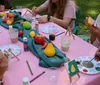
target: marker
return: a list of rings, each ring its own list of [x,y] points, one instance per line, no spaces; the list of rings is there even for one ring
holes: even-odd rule
[[[29,82],[31,83],[35,80],[41,76],[46,72],[44,71],[38,75]]]
[[[54,36],[58,36],[64,33],[66,33],[64,32],[66,31],[62,32]]]
[[[33,73],[29,64],[27,60],[26,61],[27,65],[31,74],[32,76],[33,74]]]

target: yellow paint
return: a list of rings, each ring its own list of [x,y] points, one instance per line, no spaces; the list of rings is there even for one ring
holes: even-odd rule
[[[90,17],[88,17],[88,24],[91,25],[92,25],[92,21]]]
[[[48,44],[44,50],[45,55],[48,57],[53,57],[54,56],[56,52],[54,46],[53,47],[52,43],[48,43]]]
[[[31,38],[34,38],[35,36],[35,32],[33,31],[31,31],[29,35],[30,35]]]
[[[75,72],[75,68],[72,64],[71,67],[71,72]]]

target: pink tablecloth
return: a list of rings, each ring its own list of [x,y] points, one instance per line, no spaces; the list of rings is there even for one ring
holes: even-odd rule
[[[74,76],[73,79],[72,77],[73,81],[72,83],[69,83],[69,78],[64,67],[62,67],[57,70],[53,71],[49,69],[43,68],[38,65],[38,58],[37,58],[30,52],[24,52],[23,48],[23,44],[21,42],[17,42],[19,43],[16,43],[16,45],[20,46],[21,50],[20,56],[19,54],[18,56],[20,59],[20,61],[17,61],[14,57],[11,61],[9,65],[8,72],[7,70],[4,76],[4,85],[22,85],[22,79],[23,77],[27,77],[31,80],[32,79],[37,75],[41,73],[43,71],[47,72],[46,73],[37,79],[33,82],[32,81],[31,85],[100,85],[100,81],[99,83],[100,78],[100,74],[94,75],[88,75],[81,73],[80,74],[81,77],[79,78],[76,77],[78,76]],[[65,52],[65,53],[70,59],[74,59],[80,56],[89,56],[93,57],[93,56],[95,53],[97,49],[97,48],[93,46],[90,44],[89,44],[76,36],[75,35],[75,40],[72,40],[70,48],[68,52]],[[8,30],[7,30],[0,26],[0,29],[3,29],[3,31],[4,32],[0,33],[0,46],[6,45],[8,44],[12,44],[9,37]],[[60,41],[61,37],[63,34],[61,35],[56,37],[55,41],[52,42],[61,50],[61,46]],[[33,72],[33,77],[30,73],[26,63],[26,60],[28,60]],[[54,24],[54,25],[58,27],[59,28],[59,32],[58,33],[62,32],[63,30],[64,32],[64,29],[60,27],[59,26]],[[51,81],[51,79],[50,78],[54,76],[56,76],[57,81]],[[40,27],[46,26],[48,24],[52,24],[54,23],[48,23],[46,24],[41,24]],[[40,33],[48,37],[48,34],[44,34],[40,32]],[[32,24],[33,28],[34,26],[34,21]],[[22,11],[25,12],[25,9]]]

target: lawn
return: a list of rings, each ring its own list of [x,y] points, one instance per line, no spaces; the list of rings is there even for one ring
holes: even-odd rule
[[[75,1],[77,5],[80,9],[81,10],[80,19],[80,27],[78,33],[79,34],[89,34],[90,33],[88,28],[84,25],[84,21],[86,16],[90,16],[94,18],[95,20],[97,16],[100,12],[100,7],[99,9],[100,5],[100,0],[75,0]],[[44,2],[46,0],[12,0],[12,6],[15,7],[16,5],[20,5],[24,7],[27,7],[31,9],[32,7],[32,6],[36,5],[34,6],[38,6]]]

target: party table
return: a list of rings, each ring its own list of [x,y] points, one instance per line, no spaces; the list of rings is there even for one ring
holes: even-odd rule
[[[75,76],[72,78],[73,82],[71,83],[70,84],[69,77],[64,66],[61,67],[55,70],[51,70],[50,68],[44,68],[39,66],[39,61],[37,57],[33,55],[30,51],[26,52],[24,52],[23,45],[23,43],[19,41],[18,42],[14,44],[17,45],[21,48],[21,52],[18,56],[18,58],[21,60],[19,61],[15,58],[11,59],[10,63],[9,64],[8,70],[6,72],[4,76],[4,85],[24,85],[22,84],[22,80],[24,77],[28,77],[30,81],[32,79],[39,74],[44,71],[46,72],[41,76],[31,83],[31,85],[100,85],[100,81],[99,83],[100,78],[100,74],[92,75],[87,75],[80,72],[80,78],[77,78],[77,76]],[[79,38],[80,37],[75,36],[75,40],[72,39],[70,47],[68,51],[67,52],[63,52],[61,49],[61,36],[65,34],[62,34],[58,36],[57,35],[54,41],[51,42],[56,45],[59,49],[60,50],[68,56],[71,60],[76,58],[80,56],[89,56],[93,57],[97,49],[97,48],[90,44],[86,42]],[[8,44],[12,44],[10,39],[9,36],[8,30],[0,26],[0,29],[4,30],[0,33],[0,46],[6,45]],[[40,23],[39,28],[41,28],[47,25],[52,25],[56,26],[59,30],[57,34],[61,33],[62,32],[66,30],[56,24],[49,22],[51,23],[41,24]],[[27,66],[26,61],[26,60],[28,61],[32,69],[33,75],[31,75]],[[42,33],[39,29],[39,33],[42,34],[48,38],[48,34],[46,34]],[[22,10],[22,16],[25,13],[26,9],[27,8],[23,9]],[[32,27],[34,27],[34,22],[32,22]],[[55,75],[55,79],[53,80],[50,78],[54,77]]]

